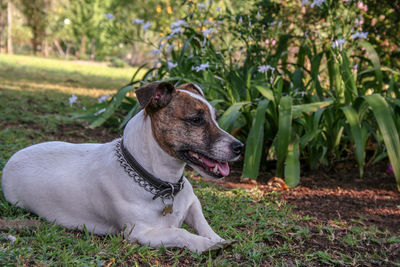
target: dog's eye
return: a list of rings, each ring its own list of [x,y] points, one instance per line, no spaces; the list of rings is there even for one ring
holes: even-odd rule
[[[204,121],[202,117],[196,116],[194,117],[193,117],[189,119],[190,123],[196,126],[202,125]]]

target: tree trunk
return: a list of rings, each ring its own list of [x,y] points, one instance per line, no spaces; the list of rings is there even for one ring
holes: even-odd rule
[[[7,6],[7,24],[8,28],[7,33],[7,50],[8,54],[13,54],[12,34],[12,5],[11,0],[9,0]]]
[[[33,33],[32,42],[34,55],[37,55],[39,43],[38,38],[39,40],[37,33],[37,32],[33,27],[32,29],[32,35]]]
[[[135,44],[132,44],[131,51],[131,58],[129,60],[130,65],[133,66],[136,64],[136,48]]]
[[[5,26],[5,24],[4,20],[5,16],[4,16],[2,8],[1,9],[2,4],[2,0],[0,0],[0,53],[4,53],[5,51],[4,38],[3,34]]]
[[[91,52],[90,59],[93,60],[95,59],[95,41],[93,38],[91,41]]]
[[[67,42],[66,47],[67,45],[65,55],[65,59],[68,59],[69,54],[70,50],[70,43],[69,45]]]
[[[65,57],[65,54],[63,50],[58,41],[59,40],[53,40],[53,42],[55,46],[61,57]]]
[[[87,37],[84,35],[83,34],[81,41],[81,43],[79,53],[79,57],[81,58],[85,58],[86,54],[86,47]]]
[[[44,40],[42,43],[42,54],[44,57],[48,57],[49,55],[49,46],[47,40]]]

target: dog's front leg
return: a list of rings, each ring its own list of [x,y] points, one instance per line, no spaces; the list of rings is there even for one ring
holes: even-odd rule
[[[193,202],[188,211],[188,213],[186,217],[185,222],[186,223],[190,226],[201,236],[203,236],[219,242],[223,242],[224,240],[219,235],[214,232],[206,220],[203,214],[200,202],[196,196]]]
[[[216,240],[212,240],[208,238],[190,233],[183,229],[174,227],[162,228],[134,227],[132,232],[128,227],[125,231],[124,235],[133,243],[138,242],[143,245],[149,245],[152,247],[158,247],[163,246],[167,248],[177,247],[181,248],[186,247],[191,251],[201,253],[209,249],[218,243]]]

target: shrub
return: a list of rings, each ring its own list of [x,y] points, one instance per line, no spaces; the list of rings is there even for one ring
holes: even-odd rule
[[[337,162],[354,158],[358,164],[361,176],[366,165],[372,164],[388,156],[400,190],[400,147],[398,130],[400,125],[399,72],[380,65],[379,57],[373,46],[367,42],[367,33],[362,32],[362,25],[353,19],[361,14],[356,2],[350,1],[316,1],[307,4],[290,1],[279,4],[268,1],[259,1],[245,13],[234,14],[229,8],[222,12],[212,5],[202,7],[200,12],[192,12],[185,19],[176,21],[159,41],[153,54],[159,54],[159,58],[154,68],[150,69],[143,79],[137,80],[135,74],[130,84],[122,88],[109,102],[105,112],[97,116],[89,114],[93,127],[100,125],[117,110],[124,110],[125,117],[121,118],[121,127],[140,109],[134,97],[126,96],[128,92],[144,83],[155,80],[169,81],[177,84],[192,82],[199,84],[204,90],[206,97],[221,114],[219,121],[220,126],[246,143],[243,171],[243,177],[258,178],[260,166],[268,160],[276,160],[276,176],[285,177],[286,183],[292,187],[298,184],[300,175],[300,161],[312,170],[320,166],[334,167]],[[287,9],[297,15],[285,16]]]

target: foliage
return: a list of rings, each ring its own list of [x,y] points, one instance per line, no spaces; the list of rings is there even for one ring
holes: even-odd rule
[[[388,155],[392,165],[399,169],[395,153],[400,150],[398,139],[398,111],[396,97],[399,93],[399,72],[382,66],[377,53],[373,46],[366,41],[367,33],[361,31],[363,26],[354,22],[354,16],[360,12],[356,2],[317,1],[303,5],[291,2],[286,5],[266,0],[257,2],[248,12],[235,14],[228,8],[224,12],[212,5],[198,5],[198,11],[190,13],[184,20],[178,20],[158,43],[155,53],[160,55],[157,66],[145,76],[144,82],[152,80],[167,80],[178,84],[190,81],[199,84],[204,90],[206,96],[222,114],[219,123],[225,129],[247,143],[244,166],[244,175],[255,179],[258,175],[258,170],[266,160],[276,160],[277,176],[284,177],[293,186],[297,185],[300,168],[299,160],[312,169],[322,166],[334,167],[337,162],[354,156],[362,176],[365,165],[372,164]],[[307,23],[323,21],[319,24],[310,24],[302,30],[303,22],[295,23],[292,17],[283,17],[286,8],[301,10],[301,16],[308,19]],[[130,118],[138,109],[134,98],[126,98],[126,113]],[[118,93],[110,103],[110,109],[116,110],[115,101],[122,103],[123,94]],[[132,88],[140,85],[138,79],[129,84]],[[394,172],[400,189],[400,173]],[[369,144],[379,144],[371,152]],[[289,30],[283,33],[285,24]],[[389,117],[383,118],[381,111]]]
[[[91,47],[96,43],[102,43],[99,41],[104,41],[104,30],[105,32],[104,26],[100,23],[103,21],[106,8],[108,1],[92,0],[75,0],[68,3],[65,8],[66,12],[62,16],[69,19],[69,23],[68,27],[70,27],[73,35],[75,39],[79,44],[79,54],[81,58],[86,56],[86,48],[90,40],[92,42]]]
[[[385,65],[399,68],[400,51],[398,47],[398,41],[400,37],[400,2],[387,0],[383,1],[371,0],[366,0],[365,3],[363,13],[364,22],[363,26],[365,31],[369,32],[370,37],[369,40],[374,46],[378,48],[377,51],[380,59]]]
[[[31,28],[33,37],[32,38],[32,44],[35,55],[38,51],[38,50],[46,36],[46,31],[48,23],[48,15],[49,9],[51,2],[48,0],[38,0],[34,1],[28,0],[19,0],[22,13],[26,16],[27,20],[27,25]]]

